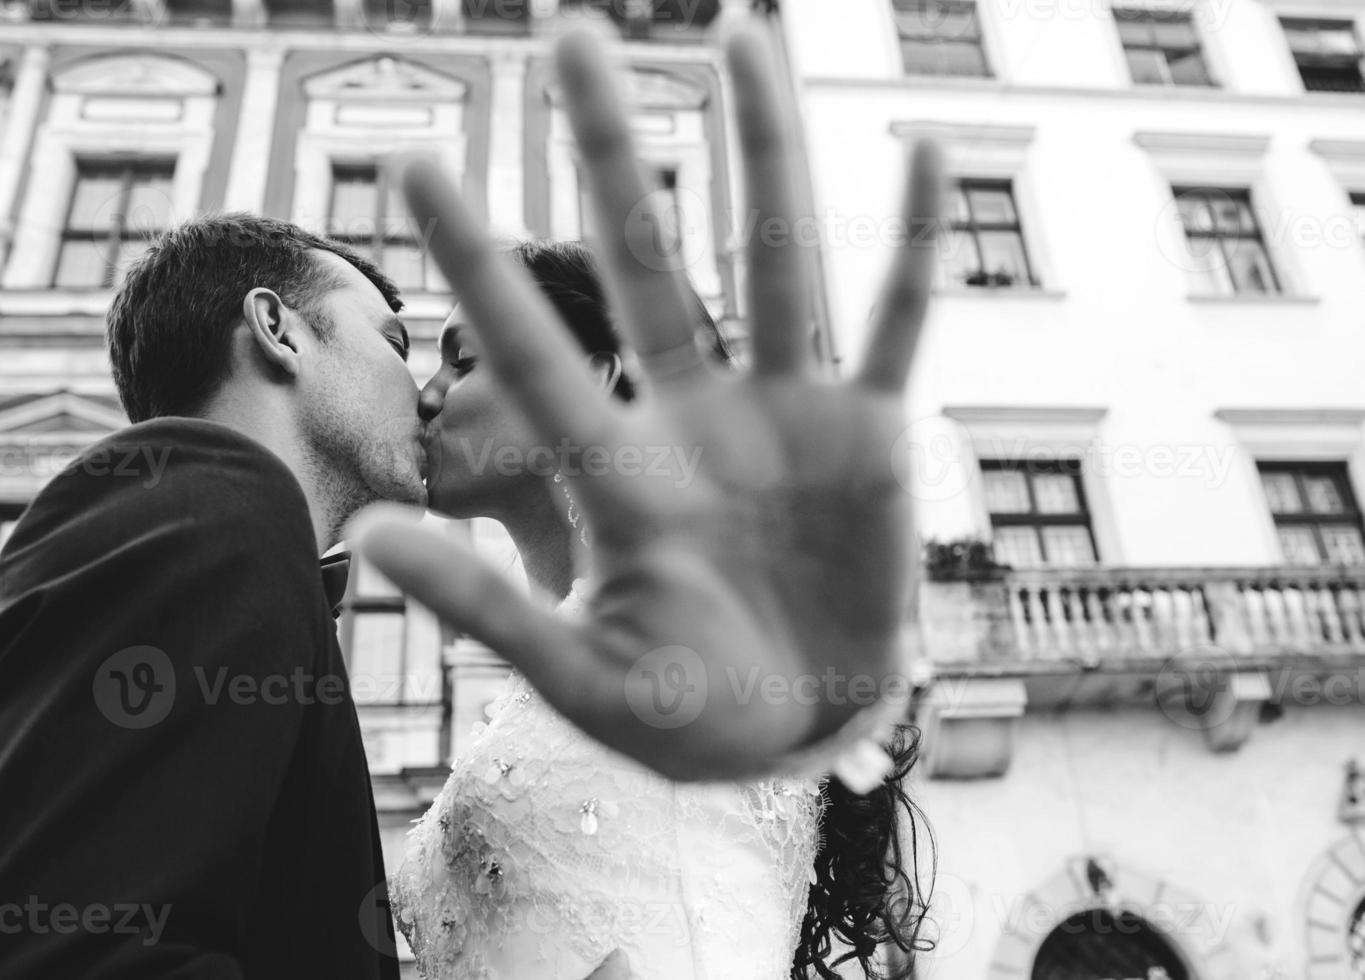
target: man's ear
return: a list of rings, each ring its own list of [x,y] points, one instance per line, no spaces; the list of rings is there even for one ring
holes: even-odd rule
[[[243,317],[257,349],[267,362],[292,375],[297,375],[301,369],[297,332],[300,325],[297,315],[287,307],[276,293],[268,288],[258,287],[247,293],[243,303]]]
[[[623,372],[622,360],[619,355],[610,353],[600,352],[592,355],[590,359],[590,368],[602,388],[609,394],[613,391]]]

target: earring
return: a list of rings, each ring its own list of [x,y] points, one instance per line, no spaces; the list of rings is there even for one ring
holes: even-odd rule
[[[587,530],[586,525],[580,527],[581,515],[578,511],[576,503],[568,487],[563,474],[558,472],[554,474],[553,480],[560,488],[567,502],[567,518],[571,526],[579,531],[580,541],[586,546],[588,542]]]

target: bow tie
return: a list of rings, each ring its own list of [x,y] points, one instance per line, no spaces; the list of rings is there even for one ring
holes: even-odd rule
[[[346,593],[351,560],[351,552],[339,552],[321,559],[319,569],[326,598],[334,619],[340,614],[340,608]]]

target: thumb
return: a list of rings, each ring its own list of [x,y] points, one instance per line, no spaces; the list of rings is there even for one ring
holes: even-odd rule
[[[611,953],[595,971],[586,980],[633,980],[628,960],[624,953],[619,948]]]
[[[518,668],[551,702],[572,716],[592,710],[588,703],[610,695],[605,672],[594,649],[580,637],[572,623],[540,607],[472,549],[436,529],[416,526],[422,510],[390,504],[380,504],[365,508],[349,523],[345,534],[348,543],[397,586],[450,625],[476,639]]]

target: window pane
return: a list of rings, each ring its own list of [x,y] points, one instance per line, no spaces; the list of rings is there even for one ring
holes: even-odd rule
[[[1352,565],[1365,564],[1365,546],[1359,528],[1349,525],[1323,525],[1320,529],[1329,564]]]
[[[983,51],[977,41],[963,41],[940,44],[940,64],[942,69],[941,73],[949,76],[983,77],[988,74]]]
[[[72,205],[67,225],[68,229],[85,230],[107,230],[113,228],[121,202],[123,179],[122,174],[117,172],[98,173],[85,171],[78,176],[73,196]]]
[[[125,221],[125,232],[154,233],[166,230],[173,223],[172,178],[169,173],[139,172],[134,174]]]
[[[1010,190],[1005,187],[989,187],[975,186],[968,188],[972,219],[977,223],[998,224],[1016,224],[1017,220]]]
[[[99,287],[105,285],[105,278],[109,270],[107,257],[109,248],[108,242],[74,240],[63,243],[54,280],[55,286],[80,288]]]
[[[1095,565],[1095,556],[1089,530],[1082,526],[1054,526],[1041,528],[1046,557],[1048,565],[1061,566]]]
[[[1192,24],[1187,18],[1170,15],[1162,15],[1153,18],[1153,31],[1156,44],[1162,48],[1175,49],[1198,47],[1199,41]]]
[[[328,224],[329,234],[351,238],[373,236],[378,212],[377,190],[374,169],[359,170],[339,169],[334,172],[333,190]]]
[[[956,183],[951,187],[946,204],[946,213],[948,220],[965,224],[970,222],[971,216],[967,201],[967,189],[962,183]]]
[[[952,231],[945,229],[940,240],[940,245],[946,277],[952,285],[981,285],[985,284],[981,277],[981,260],[972,234],[966,232]]]
[[[994,553],[999,562],[1017,568],[1037,568],[1043,565],[1042,553],[1035,528],[1028,527],[996,527],[993,532]]]
[[[1175,84],[1205,86],[1213,84],[1202,51],[1196,49],[1183,52],[1168,52],[1167,62],[1172,80]]]
[[[1230,239],[1223,242],[1234,286],[1237,292],[1268,293],[1279,292],[1272,268],[1264,248],[1259,241],[1248,239]]]
[[[356,613],[354,618],[352,642],[347,661],[347,672],[352,681],[357,703],[392,703],[400,700],[403,688],[403,650],[406,618],[402,613],[384,612],[380,613]]]
[[[383,248],[382,267],[386,274],[393,279],[400,290],[422,290],[426,289],[424,270],[424,260],[420,247],[413,243],[388,244]]]
[[[1217,295],[1230,295],[1235,291],[1227,260],[1216,238],[1195,236],[1186,239],[1190,262],[1190,271],[1195,281],[1195,291],[1202,294]]]
[[[403,196],[401,180],[388,180],[384,205],[384,223],[383,234],[387,237],[411,237],[415,234],[414,221],[410,215]]]
[[[1145,15],[1141,12],[1115,10],[1114,14],[1121,43],[1127,48],[1150,46],[1154,43],[1152,30]]]
[[[1257,235],[1257,225],[1248,200],[1242,197],[1234,197],[1214,194],[1210,199],[1218,233],[1226,235]]]
[[[1351,25],[1344,23],[1327,28],[1319,29],[1317,33],[1317,51],[1323,54],[1334,55],[1356,56],[1360,54],[1360,48]]]
[[[983,231],[978,234],[982,254],[982,265],[985,272],[994,276],[996,285],[1030,285],[1028,265],[1022,240],[1017,232],[997,231]]]
[[[1302,512],[1303,508],[1294,474],[1285,472],[1261,472],[1261,479],[1271,512],[1275,514],[1296,514]]]
[[[1013,470],[987,469],[983,471],[983,483],[987,510],[992,513],[1028,513],[1030,509],[1026,475],[1022,472]]]
[[[1125,53],[1132,80],[1135,84],[1165,84],[1167,80],[1165,70],[1165,58],[1159,51],[1148,49],[1128,49]]]
[[[1320,565],[1320,558],[1312,529],[1307,526],[1278,527],[1278,534],[1285,562],[1291,565]]]
[[[1304,480],[1309,509],[1314,513],[1325,514],[1340,514],[1346,510],[1338,485],[1333,478],[1325,476],[1306,476]]]
[[[1176,190],[1176,198],[1183,225],[1188,232],[1211,233],[1215,228],[1214,212],[1207,195],[1198,191]]]
[[[1081,512],[1081,508],[1074,477],[1066,474],[1038,474],[1033,477],[1033,486],[1038,513],[1049,514],[1072,514]]]

